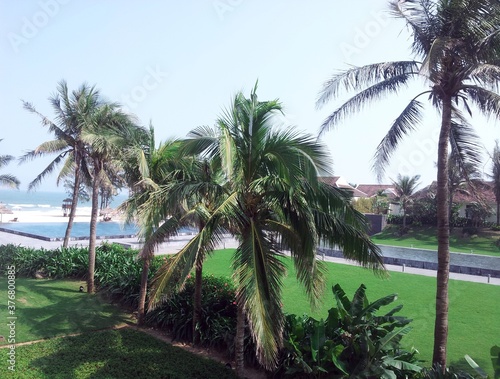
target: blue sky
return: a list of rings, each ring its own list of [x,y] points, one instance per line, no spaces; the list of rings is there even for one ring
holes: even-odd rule
[[[51,137],[36,117],[22,109],[21,99],[31,102],[46,116],[54,115],[47,100],[55,91],[58,81],[65,79],[72,90],[84,82],[94,85],[110,100],[120,102],[145,125],[153,121],[158,141],[173,137],[183,137],[192,129],[200,125],[211,125],[238,90],[248,94],[258,78],[258,95],[261,100],[280,98],[286,114],[284,126],[291,125],[306,133],[317,134],[322,121],[340,102],[333,102],[320,110],[315,109],[315,100],[323,82],[336,72],[354,65],[411,58],[410,41],[404,23],[387,15],[387,0],[359,0],[355,2],[279,0],[138,1],[64,0],[8,1],[0,1],[0,46],[2,53],[0,64],[0,99],[2,119],[0,153],[19,156]],[[414,85],[400,96],[385,99],[365,109],[322,137],[331,152],[335,174],[343,176],[351,183],[376,183],[376,177],[371,168],[373,154],[392,121],[412,97],[423,90],[424,86]],[[423,125],[402,144],[388,170],[384,181],[388,182],[399,173],[410,175],[420,174],[424,185],[435,179],[436,133],[439,123],[434,110],[430,111]],[[19,165],[12,163],[1,173],[14,173],[22,182],[22,191],[48,163],[47,159]],[[500,132],[494,122],[475,117],[474,126],[490,152]],[[57,190],[54,177],[46,180],[39,190]],[[489,171],[489,163],[485,159],[485,172]]]

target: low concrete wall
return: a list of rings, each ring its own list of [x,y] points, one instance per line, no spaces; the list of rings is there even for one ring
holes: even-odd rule
[[[409,248],[381,245],[379,245],[382,251],[383,259],[384,263],[433,270],[437,270],[437,251]],[[451,252],[450,255],[450,271],[452,272],[482,276],[488,276],[500,278],[500,257],[496,257],[472,254],[456,253]],[[343,258],[343,253],[339,250],[324,248],[320,248],[320,254],[324,253],[327,256]]]

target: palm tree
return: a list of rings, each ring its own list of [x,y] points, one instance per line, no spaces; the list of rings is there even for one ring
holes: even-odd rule
[[[492,173],[490,176],[493,181],[493,189],[497,205],[496,213],[497,217],[496,226],[500,225],[500,147],[497,139],[495,145],[491,159],[492,159]]]
[[[10,174],[4,174],[0,175],[0,185],[3,185],[16,188],[19,188],[20,183],[18,179],[14,176]],[[7,165],[9,162],[15,159],[13,156],[9,155],[0,155],[0,169]],[[3,140],[1,139],[0,139],[1,142]]]
[[[23,102],[24,108],[40,117],[42,125],[48,127],[49,131],[54,134],[56,139],[44,142],[37,147],[20,158],[21,163],[43,156],[56,154],[56,156],[49,164],[28,186],[28,190],[33,190],[40,184],[42,180],[53,172],[58,166],[62,164],[61,170],[57,178],[57,185],[62,178],[70,177],[74,178],[71,209],[63,243],[63,248],[68,246],[78,201],[78,192],[81,182],[90,182],[90,176],[87,159],[88,151],[86,144],[80,139],[86,115],[95,111],[101,104],[98,91],[93,87],[83,84],[75,91],[70,94],[66,83],[63,79],[58,85],[56,95],[50,97],[49,101],[55,113],[54,121],[37,111],[31,103]]]
[[[128,151],[144,141],[144,130],[136,125],[132,117],[122,112],[117,103],[104,103],[93,112],[85,115],[84,121],[85,125],[82,132],[82,139],[88,147],[89,166],[91,171],[92,194],[91,199],[92,205],[89,236],[89,263],[87,279],[87,293],[94,293],[94,277],[96,246],[96,232],[99,203],[99,190],[103,182],[111,182],[108,175],[107,167],[112,167],[113,173],[126,160]]]
[[[217,197],[198,234],[169,262],[161,267],[153,283],[150,302],[158,301],[166,285],[178,276],[180,286],[196,263],[198,255],[212,251],[227,230],[238,239],[239,244],[233,257],[234,280],[237,286],[237,326],[235,344],[237,371],[243,373],[243,342],[246,319],[257,350],[258,359],[266,367],[275,366],[278,350],[282,343],[283,315],[281,308],[281,288],[286,269],[282,259],[283,251],[289,251],[297,271],[297,278],[303,285],[313,305],[324,288],[324,267],[316,258],[317,246],[321,241],[330,246],[335,244],[343,249],[345,256],[377,270],[383,267],[377,246],[372,243],[366,234],[367,226],[365,218],[351,206],[349,195],[338,189],[321,182],[318,178],[319,173],[330,174],[330,161],[324,148],[314,137],[300,134],[292,128],[280,131],[273,126],[273,118],[282,110],[278,100],[259,102],[254,88],[248,100],[241,92],[236,95],[231,107],[216,123],[216,128],[200,127],[191,132],[185,142],[186,151],[209,160],[220,176],[223,193]]]
[[[448,330],[449,227],[448,200],[448,153],[450,141],[457,150],[459,158],[464,161],[473,161],[474,145],[469,144],[466,135],[474,133],[464,114],[460,110],[460,105],[471,116],[471,105],[475,105],[481,113],[496,117],[500,116],[500,97],[496,91],[500,75],[500,34],[497,29],[500,21],[500,3],[496,0],[411,0],[401,1],[391,0],[390,5],[393,15],[404,20],[413,35],[412,49],[416,60],[378,63],[360,67],[354,67],[334,76],[325,84],[316,103],[320,107],[339,94],[340,89],[354,90],[356,94],[333,112],[320,127],[322,134],[337,124],[347,115],[358,111],[370,101],[382,98],[386,94],[397,93],[412,79],[423,79],[429,88],[414,97],[393,123],[378,147],[375,157],[374,168],[381,179],[385,167],[398,144],[404,137],[416,128],[422,117],[423,103],[418,99],[423,96],[430,99],[432,105],[441,113],[441,121],[438,145],[437,174],[438,262],[433,362],[445,367]]]
[[[403,212],[403,232],[406,228],[406,218],[408,209],[411,204],[413,200],[412,197],[414,194],[419,183],[420,175],[416,175],[412,177],[406,176],[402,176],[398,174],[397,180],[392,182],[394,186],[396,193],[396,199],[399,203]]]
[[[161,201],[161,206],[147,207],[148,204],[157,200],[152,198],[156,195],[159,188],[165,189],[167,187],[172,188],[174,183],[185,179],[185,175],[190,172],[189,166],[179,152],[180,142],[175,140],[170,140],[160,143],[158,147],[155,146],[154,128],[150,125],[149,136],[149,146],[143,149],[138,148],[133,152],[128,169],[125,170],[128,177],[127,181],[131,184],[133,195],[119,207],[126,212],[126,221],[129,222],[133,220],[138,223],[140,229],[138,235],[143,241],[149,241],[148,245],[143,248],[139,254],[143,264],[138,305],[138,321],[140,325],[144,323],[146,299],[150,265],[154,255],[154,247],[176,233],[180,225],[177,218],[171,215],[178,215],[182,209],[177,200],[172,199],[173,194],[168,198],[173,201]],[[163,231],[169,230],[152,244],[153,232],[161,227]],[[158,238],[158,234],[154,235]]]

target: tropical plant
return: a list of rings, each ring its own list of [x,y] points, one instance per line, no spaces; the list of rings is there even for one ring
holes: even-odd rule
[[[403,230],[407,229],[406,228],[406,219],[407,213],[413,201],[413,196],[419,183],[420,176],[416,175],[412,177],[406,176],[402,176],[398,174],[397,180],[393,182],[394,187],[396,194],[396,198],[403,212]]]
[[[62,167],[57,178],[57,184],[64,178],[72,177],[74,181],[73,185],[71,209],[63,243],[63,247],[68,247],[69,240],[78,202],[78,192],[82,183],[90,183],[90,173],[88,165],[88,148],[81,137],[87,115],[95,111],[101,104],[99,92],[95,87],[90,87],[86,84],[81,85],[78,89],[70,93],[66,81],[62,80],[57,87],[57,94],[48,98],[56,116],[53,120],[38,112],[34,106],[30,103],[23,101],[24,109],[40,117],[42,126],[48,127],[49,131],[54,134],[55,139],[44,142],[20,158],[21,163],[34,159],[38,157],[56,155],[46,168],[29,184],[28,189],[33,190],[40,184],[43,179],[53,173],[56,168],[62,163]]]
[[[90,194],[88,193],[88,189],[86,185],[84,183],[80,183],[80,185],[77,191],[78,195],[77,196],[79,201],[87,202],[90,201]],[[74,187],[75,180],[73,179],[65,179],[63,185],[66,190],[66,193],[70,196],[72,196],[75,190]]]
[[[281,280],[286,270],[281,258],[285,250],[289,251],[297,271],[297,278],[303,285],[313,305],[323,289],[323,265],[316,260],[316,248],[320,241],[330,246],[337,244],[343,251],[345,256],[373,269],[379,269],[383,267],[378,247],[372,243],[366,233],[367,225],[365,218],[351,207],[349,195],[343,191],[321,182],[317,175],[330,172],[330,160],[323,146],[312,136],[302,135],[292,128],[281,130],[274,127],[274,118],[282,107],[277,100],[259,102],[255,87],[248,99],[241,92],[236,95],[231,106],[216,123],[216,128],[200,127],[191,132],[185,143],[186,152],[197,155],[210,161],[213,168],[221,176],[223,192],[217,197],[198,234],[167,264],[161,268],[153,283],[151,298],[153,303],[159,300],[167,283],[177,282],[182,285],[195,264],[198,255],[210,252],[227,231],[240,241],[233,257],[234,278],[237,289],[236,367],[239,373],[243,372],[245,318],[256,346],[258,359],[266,368],[275,366],[285,320],[281,308]]]
[[[408,325],[412,320],[394,315],[402,309],[402,304],[383,315],[376,315],[380,308],[390,304],[398,298],[394,293],[369,303],[366,293],[366,287],[362,284],[355,293],[351,302],[347,297],[340,285],[336,284],[332,289],[336,306],[329,310],[326,320],[317,320],[306,315],[299,317],[295,315],[288,315],[285,330],[285,346],[282,352],[281,373],[293,378],[297,373],[301,378],[308,373],[308,377],[363,378],[387,378],[406,377],[422,370],[417,364],[416,351],[408,352],[401,348],[401,339],[412,329]]]
[[[134,220],[139,226],[138,238],[150,242],[142,248],[139,255],[143,263],[138,310],[138,324],[144,324],[145,305],[147,294],[149,265],[154,255],[154,247],[170,237],[176,234],[181,225],[177,217],[171,215],[178,215],[183,209],[176,200],[174,201],[173,196],[168,196],[170,201],[166,201],[147,207],[146,203],[151,204],[156,200],[151,198],[161,185],[165,196],[165,189],[171,189],[173,184],[185,179],[190,170],[192,159],[187,162],[179,153],[179,141],[169,140],[161,143],[157,148],[155,142],[154,128],[150,124],[148,145],[144,150],[138,146],[136,150],[132,152],[126,171],[132,190],[132,196],[119,207],[125,211],[127,222]],[[159,228],[165,232],[153,242],[153,232]]]
[[[20,183],[18,179],[13,175],[9,174],[4,174],[0,175],[0,185],[3,185],[11,187],[18,188]],[[7,165],[9,162],[15,159],[13,156],[9,155],[0,155],[0,169]],[[0,139],[1,142],[3,140],[1,139]]]
[[[490,176],[493,182],[493,190],[495,195],[496,205],[496,225],[499,226],[500,224],[500,148],[498,140],[497,140],[491,156],[492,161],[491,172]]]
[[[96,232],[99,204],[99,190],[103,183],[110,182],[109,173],[115,173],[128,158],[129,152],[144,143],[146,138],[146,131],[137,125],[133,117],[121,111],[119,105],[115,103],[104,103],[92,112],[84,115],[84,127],[81,138],[88,148],[88,157],[91,174],[92,192],[91,200],[92,204],[89,235],[89,263],[87,279],[87,291],[91,294],[94,290],[94,276],[96,248]]]
[[[351,68],[334,76],[326,82],[316,104],[322,106],[338,95],[342,89],[357,91],[355,95],[334,111],[324,122],[321,127],[322,134],[335,126],[347,115],[359,111],[371,101],[379,99],[388,94],[398,93],[412,79],[423,79],[429,88],[414,97],[392,124],[388,132],[379,145],[375,155],[374,168],[381,178],[392,154],[402,139],[417,127],[422,119],[423,103],[418,99],[423,96],[430,99],[432,104],[441,114],[439,133],[437,166],[438,240],[438,261],[436,303],[435,338],[432,362],[446,366],[446,348],[448,333],[448,283],[449,271],[448,154],[449,144],[461,162],[477,162],[480,146],[476,145],[477,136],[460,107],[472,116],[472,104],[483,114],[496,117],[500,116],[500,97],[496,91],[500,76],[500,34],[498,30],[500,19],[500,3],[495,0],[478,1],[472,0],[414,0],[400,1],[392,0],[390,6],[393,16],[404,20],[413,36],[412,48],[415,60],[386,62]]]

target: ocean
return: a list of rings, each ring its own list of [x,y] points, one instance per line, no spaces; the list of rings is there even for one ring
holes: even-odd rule
[[[69,197],[67,193],[63,192],[34,191],[30,192],[20,190],[8,189],[0,189],[0,204],[5,205],[13,210],[20,210],[44,212],[49,212],[62,209],[63,200]],[[128,195],[123,193],[121,193],[114,198],[109,207],[115,208],[118,207],[121,203],[127,199]],[[91,208],[91,202],[84,202],[78,201],[78,208],[81,209]]]

